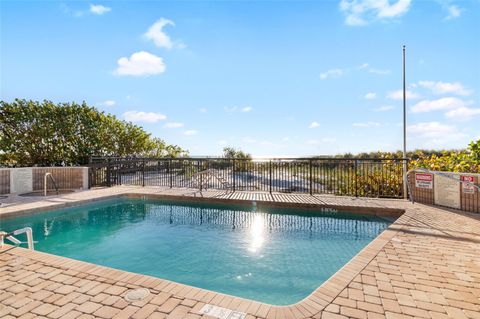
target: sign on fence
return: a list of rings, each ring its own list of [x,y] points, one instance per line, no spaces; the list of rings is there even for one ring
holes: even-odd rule
[[[439,175],[435,175],[435,181],[434,198],[435,204],[453,208],[460,209],[461,207],[460,192],[460,176],[457,174],[448,174],[448,176]]]
[[[461,177],[461,181],[470,183],[472,184],[462,183],[462,192],[465,193],[470,194],[474,194],[475,192],[475,187],[473,186],[474,180],[474,176],[462,175]]]
[[[428,189],[432,189],[433,187],[433,174],[425,173],[415,173],[415,187],[420,188]]]
[[[22,194],[34,191],[33,190],[33,185],[32,183],[33,179],[33,175],[32,168],[14,168],[10,170],[10,193]]]
[[[412,187],[410,195],[413,200],[421,203],[438,205],[462,210],[470,212],[480,213],[480,191],[478,188],[480,180],[480,174],[470,173],[466,173],[427,171],[419,168],[418,171],[409,173],[409,182]]]

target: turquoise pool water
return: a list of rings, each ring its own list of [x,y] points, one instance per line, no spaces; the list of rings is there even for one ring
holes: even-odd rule
[[[157,200],[131,199],[126,198],[105,201],[54,211],[0,220],[0,229],[9,231],[27,226],[32,227],[37,250],[133,272],[145,274],[199,287],[277,305],[292,304],[306,297],[339,269],[389,225],[391,221],[377,217],[337,213],[323,213],[290,209],[270,208],[257,209],[252,205],[226,205]]]

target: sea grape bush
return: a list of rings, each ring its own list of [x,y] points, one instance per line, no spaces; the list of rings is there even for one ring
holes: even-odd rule
[[[12,102],[0,101],[0,166],[28,166],[74,165],[85,164],[91,156],[140,156],[173,157],[188,155],[186,151],[175,145],[167,145],[163,140],[153,137],[140,127],[132,123],[120,120],[112,115],[101,112],[85,103],[55,103],[46,100],[42,102],[20,99],[16,99]]]
[[[443,151],[440,155],[434,154],[427,156],[421,154],[410,162],[410,167],[413,168],[419,167],[431,170],[471,173],[480,173],[480,138],[479,140],[471,142],[465,150],[447,151]]]

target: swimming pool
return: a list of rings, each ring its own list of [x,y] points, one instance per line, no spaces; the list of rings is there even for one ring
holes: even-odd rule
[[[147,199],[118,198],[49,212],[0,220],[0,229],[8,231],[28,226],[32,227],[37,250],[124,270],[153,276],[207,289],[277,305],[292,304],[306,297],[345,264],[393,221],[377,217],[345,213],[327,213],[288,208],[257,208],[253,205],[231,205],[212,203]]]

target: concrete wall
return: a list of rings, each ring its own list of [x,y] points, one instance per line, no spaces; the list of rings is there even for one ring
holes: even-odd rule
[[[469,186],[465,183],[461,183],[460,180],[472,180],[475,185],[480,186],[480,174],[473,174],[446,172],[434,172],[442,175],[430,173],[418,172],[411,172],[408,177],[411,192],[415,202],[458,209],[469,212],[480,213],[480,194],[478,188]]]
[[[55,180],[59,189],[88,189],[88,167],[28,167],[26,168],[0,168],[0,194],[22,194],[34,191],[39,191],[44,189],[44,177],[46,173],[51,173]],[[47,182],[47,189],[55,189],[50,179]]]

